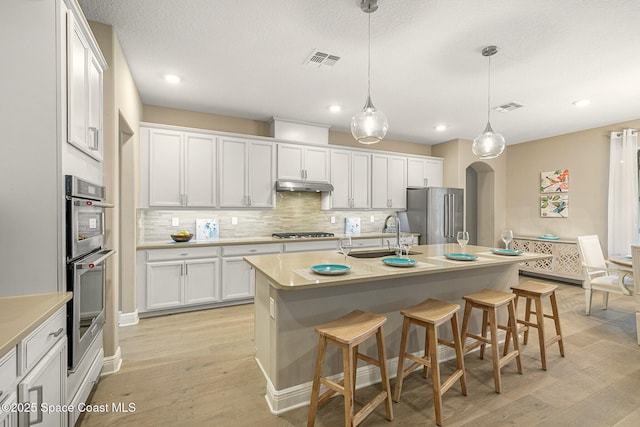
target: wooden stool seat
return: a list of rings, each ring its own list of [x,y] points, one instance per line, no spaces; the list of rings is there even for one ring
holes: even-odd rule
[[[486,289],[463,297],[465,304],[461,339],[464,344],[467,338],[471,338],[477,341],[464,348],[465,354],[480,345],[479,357],[483,360],[486,343],[491,345],[495,389],[496,393],[501,393],[502,387],[500,369],[506,364],[515,359],[517,366],[518,373],[522,375],[522,368],[521,359],[517,337],[517,333],[511,334],[511,331],[517,332],[515,306],[514,300],[517,296],[512,293],[491,289]],[[473,334],[468,331],[470,317],[473,308],[481,309],[483,313],[481,328],[481,335]],[[503,357],[499,357],[498,329],[507,330],[507,340],[513,339],[514,351],[508,352],[508,341],[505,341]],[[498,325],[497,310],[505,306],[508,311],[508,321],[506,325]],[[487,337],[487,326],[490,331],[490,337]]]
[[[564,349],[561,330],[555,291],[559,287],[556,285],[533,281],[529,281],[510,287],[515,296],[515,306],[517,311],[518,301],[520,297],[526,298],[525,314],[524,319],[517,319],[517,323],[523,326],[518,326],[518,333],[523,332],[523,345],[528,343],[529,328],[536,328],[538,333],[542,369],[547,370],[546,359],[546,349],[553,344],[558,343],[561,356],[564,357]],[[544,317],[553,319],[555,327],[556,334],[552,337],[545,339],[545,334]],[[545,314],[543,310],[542,298],[549,296],[552,314]],[[535,304],[535,311],[531,311],[532,300]],[[531,314],[535,314],[535,322],[531,322]],[[505,348],[508,348],[509,336],[508,331],[506,344]]]
[[[436,424],[441,426],[442,418],[442,396],[456,381],[460,380],[462,394],[466,396],[466,380],[462,347],[462,342],[459,334],[457,313],[460,308],[459,305],[433,299],[428,299],[419,304],[401,311],[404,318],[400,347],[396,380],[393,400],[399,402],[404,378],[409,374],[419,365],[423,366],[423,376],[426,377],[430,367],[432,371],[432,381]],[[438,354],[438,343],[455,349],[457,362],[456,370],[441,384]],[[423,357],[419,357],[407,351],[407,344],[410,327],[413,324],[425,328],[425,348]],[[448,341],[438,338],[437,327],[447,322],[451,322],[453,341]],[[409,359],[414,362],[405,369],[404,364],[405,359]]]
[[[355,310],[350,313],[332,322],[316,327],[315,331],[319,334],[319,339],[307,425],[312,427],[315,422],[316,411],[318,406],[336,393],[344,395],[345,415],[345,426],[356,426],[381,403],[385,401],[386,417],[391,422],[393,416],[390,387],[386,367],[386,352],[384,343],[383,326],[388,318],[359,310]],[[357,359],[362,360],[379,367],[381,372],[382,391],[377,395],[359,411],[354,414],[354,399],[357,365]],[[327,342],[332,343],[342,348],[343,360],[344,378],[338,383],[322,376],[322,370]],[[358,352],[358,345],[372,336],[376,336],[378,360]],[[329,388],[323,394],[319,395],[320,383]]]

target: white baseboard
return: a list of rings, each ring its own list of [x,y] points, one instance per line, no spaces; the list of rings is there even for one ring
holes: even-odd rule
[[[138,310],[133,311],[135,312],[127,313],[119,312],[119,321],[118,323],[120,327],[123,327],[130,326],[138,324],[139,320]]]
[[[110,356],[105,356],[104,358],[102,371],[101,376],[109,375],[118,372],[121,366],[122,361],[121,354],[121,349],[119,345],[114,355]]]
[[[312,385],[312,381],[284,389],[280,390],[276,390],[266,372],[260,363],[256,357],[256,361],[266,380],[266,390],[265,399],[271,412],[277,416],[284,413],[309,404],[310,400]],[[370,365],[358,367],[356,375],[356,381],[357,389],[363,388],[381,382],[380,370],[376,366]],[[439,352],[438,357],[441,362],[455,358],[455,349],[444,346],[439,346]],[[397,371],[398,357],[387,360],[387,372],[390,379],[396,377]],[[337,382],[343,377],[342,373],[328,378]],[[505,331],[499,330],[499,342],[503,342],[505,337]],[[423,351],[412,353],[418,357],[423,357]],[[326,386],[321,385],[320,394],[327,390]],[[466,345],[476,341],[468,339]],[[474,352],[479,351],[479,348],[472,350]],[[415,370],[422,369],[419,365]],[[490,349],[490,344],[486,346]]]

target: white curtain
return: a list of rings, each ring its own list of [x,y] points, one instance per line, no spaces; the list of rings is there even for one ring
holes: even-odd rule
[[[631,244],[638,244],[638,209],[639,205],[638,184],[638,130],[627,129],[622,132],[612,132],[610,140],[609,198],[608,205],[608,256],[630,254]]]

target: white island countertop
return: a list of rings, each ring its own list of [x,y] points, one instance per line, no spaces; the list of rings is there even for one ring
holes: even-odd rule
[[[310,270],[311,266],[321,264],[345,264],[344,256],[339,251],[323,251],[299,253],[246,256],[244,259],[256,269],[268,277],[272,286],[285,290],[293,290],[306,288],[341,285],[386,279],[465,270],[500,265],[504,265],[550,258],[548,254],[526,253],[516,256],[497,255],[491,252],[492,248],[480,246],[466,246],[464,253],[477,255],[477,259],[472,261],[459,261],[446,258],[444,253],[461,253],[460,246],[456,244],[444,244],[440,245],[431,245],[413,246],[409,258],[418,262],[412,267],[392,267],[382,263],[381,258],[355,258],[348,255],[346,263],[351,269],[347,274],[332,276],[318,275]],[[352,251],[355,253],[376,250]]]

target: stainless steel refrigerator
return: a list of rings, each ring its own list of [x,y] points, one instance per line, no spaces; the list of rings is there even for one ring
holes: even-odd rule
[[[422,245],[426,244],[455,243],[457,231],[463,231],[464,195],[464,190],[456,188],[428,187],[429,188],[407,189],[407,209],[406,214],[409,231],[420,233],[419,242]]]

